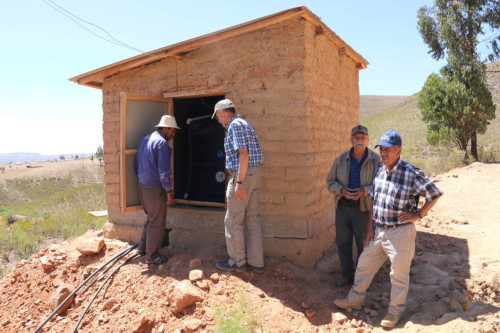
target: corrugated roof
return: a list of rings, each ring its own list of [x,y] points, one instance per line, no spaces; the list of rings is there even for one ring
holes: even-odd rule
[[[255,30],[296,17],[301,17],[311,22],[317,26],[317,32],[324,34],[333,42],[345,50],[346,55],[352,58],[360,69],[366,68],[369,62],[355,51],[336,34],[321,21],[321,19],[304,6],[300,6],[283,11],[264,17],[208,34],[155,50],[108,65],[68,79],[79,84],[101,89],[103,79],[124,71],[169,57],[176,58],[180,58],[189,52],[209,44]]]

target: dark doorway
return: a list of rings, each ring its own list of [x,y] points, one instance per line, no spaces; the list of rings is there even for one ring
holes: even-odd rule
[[[182,129],[177,131],[174,141],[174,196],[180,203],[185,200],[189,203],[195,202],[204,203],[225,203],[225,188],[226,180],[225,167],[224,140],[225,130],[216,120],[211,118],[215,104],[225,96],[209,96],[207,97],[174,99],[174,115],[178,125]]]

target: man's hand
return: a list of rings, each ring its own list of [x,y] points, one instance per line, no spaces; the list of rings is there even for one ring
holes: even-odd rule
[[[168,192],[167,195],[167,206],[171,206],[175,203],[174,202],[173,192]]]
[[[341,194],[344,198],[352,200],[357,200],[362,196],[366,193],[365,192],[364,188],[360,187],[361,188],[352,189],[345,187],[343,187],[340,191]]]
[[[366,235],[364,241],[364,247],[367,247],[372,239],[374,238],[375,230],[374,226],[374,222],[371,218],[368,226]]]
[[[398,214],[398,220],[405,223],[414,222],[416,222],[420,220],[420,216],[413,212],[402,212]]]
[[[351,189],[350,188],[351,195],[353,200],[357,200],[365,194],[365,192],[364,188],[360,187],[361,188]]]
[[[236,183],[235,191],[235,195],[238,200],[244,198],[245,198],[246,195],[245,188],[244,184],[240,184]]]

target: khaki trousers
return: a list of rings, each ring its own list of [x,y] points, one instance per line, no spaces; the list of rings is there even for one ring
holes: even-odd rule
[[[366,291],[370,285],[374,276],[388,257],[391,262],[390,281],[391,279],[391,290],[390,301],[388,312],[399,316],[404,310],[409,287],[409,275],[411,262],[413,258],[415,250],[415,244],[416,230],[413,222],[407,225],[394,228],[386,228],[375,227],[375,235],[373,240],[371,240],[369,246],[364,248],[358,263],[355,274],[355,280],[348,296],[349,300],[361,305],[364,301]]]
[[[227,204],[227,209],[224,222],[225,226],[225,234],[227,250],[229,257],[228,261],[230,265],[242,266],[246,263],[256,267],[264,267],[263,252],[263,245],[261,225],[258,215],[258,192],[260,181],[260,171],[259,167],[249,167],[244,184],[246,193],[245,198],[240,199],[236,199],[235,190],[237,172],[234,172],[228,183],[226,192]]]

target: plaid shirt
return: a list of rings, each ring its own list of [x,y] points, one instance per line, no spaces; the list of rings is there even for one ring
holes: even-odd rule
[[[428,179],[421,170],[400,159],[389,172],[384,165],[380,166],[376,173],[372,187],[368,195],[373,201],[373,218],[376,224],[402,224],[398,220],[398,213],[405,211],[416,211],[418,203],[415,200],[415,196],[419,195],[424,197],[427,202],[442,196],[443,192]]]
[[[231,120],[228,126],[227,136],[224,140],[224,147],[226,155],[226,168],[232,170],[238,170],[239,164],[239,156],[238,149],[246,149],[249,153],[249,166],[252,167],[259,165],[262,161],[262,153],[255,130],[252,126],[238,115],[235,115]]]

